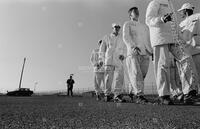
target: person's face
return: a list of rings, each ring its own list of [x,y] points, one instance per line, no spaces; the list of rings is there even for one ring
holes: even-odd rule
[[[130,18],[136,20],[138,20],[139,14],[138,8],[137,10],[132,10],[131,15],[130,13]]]
[[[185,18],[186,16],[186,10],[184,9],[183,11],[182,9],[179,13],[182,18]]]
[[[120,26],[115,26],[114,28],[113,26],[113,31],[114,33],[118,33],[120,30]]]

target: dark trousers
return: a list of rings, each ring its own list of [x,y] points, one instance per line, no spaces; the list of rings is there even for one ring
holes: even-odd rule
[[[70,93],[72,97],[73,95],[73,88],[69,88],[67,89],[67,93],[68,97]]]

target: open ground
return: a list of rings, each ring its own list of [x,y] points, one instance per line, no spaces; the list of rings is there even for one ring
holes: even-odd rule
[[[77,97],[55,96],[43,96],[21,97],[12,97],[2,96],[0,99],[0,128],[3,129],[100,129],[111,129],[109,128],[118,129],[200,129],[200,106],[184,106],[176,105],[171,106],[157,105],[145,105],[130,103],[98,102],[94,98],[90,97]]]

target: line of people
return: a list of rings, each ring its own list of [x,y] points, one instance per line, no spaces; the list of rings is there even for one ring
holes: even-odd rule
[[[128,10],[128,15],[130,19],[124,23],[122,31],[120,31],[121,27],[119,24],[112,23],[112,33],[105,36],[98,43],[100,48],[93,50],[91,58],[91,62],[94,67],[94,82],[97,100],[101,99],[100,93],[104,92],[106,102],[111,101],[111,88],[113,84],[114,101],[119,102],[123,102],[122,96],[124,85],[124,78],[127,68],[128,79],[136,97],[136,103],[147,103],[148,101],[144,95],[144,80],[148,71],[150,60],[152,56],[154,67],[154,71],[159,99],[159,103],[167,105],[175,104],[170,96],[172,94],[171,89],[177,92],[175,94],[176,99],[185,104],[194,104],[198,91],[199,85],[200,67],[199,63],[200,53],[200,20],[200,14],[193,14],[194,10],[194,6],[189,3],[185,3],[178,11],[184,19],[178,27],[176,13],[171,0],[152,0],[149,4],[146,11],[146,24],[139,22],[139,11],[138,7],[133,7]],[[176,78],[172,72],[172,66],[176,66],[181,84],[181,87],[175,82]],[[102,82],[105,87],[103,92],[100,87]]]

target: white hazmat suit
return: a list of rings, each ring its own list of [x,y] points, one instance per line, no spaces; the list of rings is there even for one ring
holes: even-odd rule
[[[180,67],[179,69],[180,71],[180,76],[182,85],[182,89],[184,94],[188,94],[191,90],[196,90],[198,85],[198,80],[195,66],[191,56],[187,53],[185,48],[182,49],[182,45],[179,44],[181,40],[179,39],[179,35],[176,33],[178,33],[176,29],[177,24],[176,21],[171,21],[165,22],[163,19],[164,16],[173,12],[172,16],[171,14],[173,20],[175,20],[175,13],[172,7],[172,5],[171,0],[152,0],[149,4],[147,8],[146,15],[146,23],[149,27],[150,33],[151,44],[153,48],[154,58],[154,70],[156,81],[156,82],[158,93],[160,97],[165,96],[169,96],[170,94],[170,63],[170,59],[169,52],[171,52],[178,62]],[[174,44],[176,43],[180,45],[179,46]]]
[[[195,13],[197,14],[194,14],[188,17],[182,21],[179,25],[181,29],[182,35],[183,33],[183,38],[186,42],[189,45],[187,46],[190,51],[191,55],[192,53],[193,60],[196,66],[197,72],[200,78],[200,13]]]
[[[125,55],[125,46],[122,39],[122,35],[119,33],[117,36],[112,33],[110,35],[106,35],[103,39],[103,41],[100,47],[100,57],[103,61],[105,58],[105,90],[104,92],[106,96],[110,95],[111,91],[112,84],[114,84],[114,94],[116,96],[120,95],[123,91],[124,79],[124,75],[123,60],[122,62],[119,58],[120,55]],[[115,79],[114,76],[114,71],[115,73]],[[114,80],[114,83],[113,82]]]
[[[152,54],[152,50],[149,37],[149,32],[148,27],[144,24],[143,24],[138,21],[126,21],[123,27],[123,38],[125,45],[126,43],[127,51],[127,58],[126,60],[128,72],[131,84],[132,88],[133,87],[135,94],[136,95],[142,95],[144,92],[144,79],[148,71],[149,63],[150,58],[146,51],[147,51]],[[137,47],[140,49],[140,53],[137,55],[132,52],[135,47]]]
[[[104,70],[103,66],[100,66],[99,63],[99,49],[94,49],[92,52],[90,60],[92,65],[93,65],[94,69],[94,86],[96,94],[96,95],[100,95],[100,92],[101,94],[103,90],[102,90],[101,86],[102,82],[104,87],[105,86],[104,79]]]

